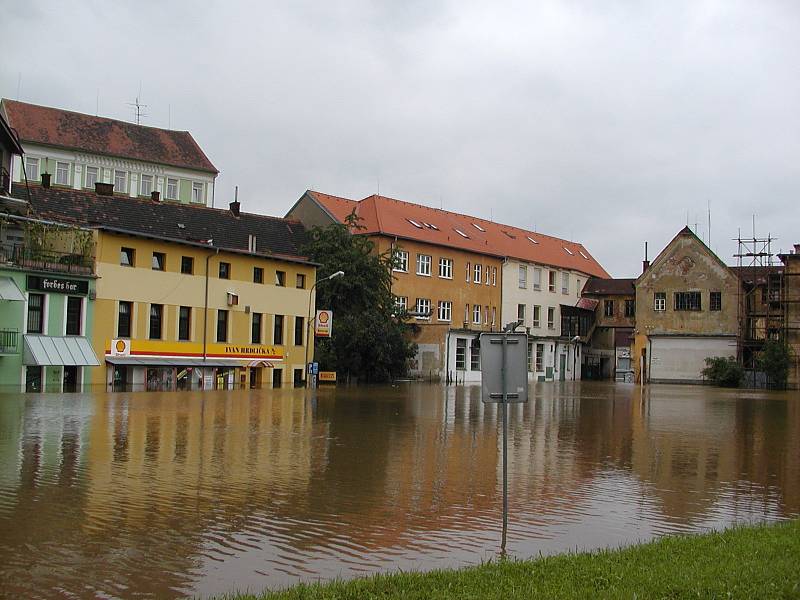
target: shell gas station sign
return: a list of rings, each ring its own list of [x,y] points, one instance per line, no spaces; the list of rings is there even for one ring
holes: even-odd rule
[[[316,310],[315,329],[315,337],[331,337],[333,312],[332,310]]]

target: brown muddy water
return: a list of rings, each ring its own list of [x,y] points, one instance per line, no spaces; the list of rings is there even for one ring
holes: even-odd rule
[[[405,384],[395,387],[320,390],[313,398],[302,390],[74,395],[0,395],[0,597],[175,597],[283,587],[296,582],[365,575],[371,572],[465,566],[496,558],[499,554],[502,496],[501,448],[496,405],[482,405],[479,388]],[[800,398],[798,394],[655,385],[641,396],[638,388],[613,384],[549,383],[532,386],[533,400],[510,408],[510,485],[509,554],[517,557],[627,544],[674,532],[702,531],[741,522],[780,520],[800,514]]]

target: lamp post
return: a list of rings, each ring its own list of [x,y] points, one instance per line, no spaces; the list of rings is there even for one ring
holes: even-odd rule
[[[306,387],[308,388],[310,384],[310,379],[308,369],[310,363],[309,358],[309,347],[314,348],[315,337],[310,330],[312,322],[311,311],[312,313],[312,302],[314,298],[314,290],[319,283],[327,281],[344,276],[345,272],[340,270],[316,282],[312,286],[309,295],[309,301],[307,327],[306,352],[305,360],[306,368]],[[311,359],[313,362],[313,351],[312,349]]]
[[[573,345],[573,367],[572,371],[573,377],[573,381],[577,380],[576,379],[576,375],[575,371],[576,367],[576,353],[578,348],[577,344],[580,339],[580,335],[575,335],[571,341]]]

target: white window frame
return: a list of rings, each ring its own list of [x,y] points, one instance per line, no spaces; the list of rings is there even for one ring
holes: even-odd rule
[[[548,313],[547,317],[548,317],[547,325],[548,329],[553,330],[555,329],[555,322],[556,318],[555,315],[555,307],[548,307],[547,311]]]
[[[84,167],[84,188],[93,189],[95,188],[95,184],[100,180],[100,171],[98,167],[88,165]],[[90,170],[92,170],[94,179],[90,184],[89,182]]]
[[[562,294],[569,294],[569,272],[561,272],[561,288]]]
[[[417,298],[415,305],[415,312],[418,313],[415,318],[419,320],[430,320],[430,316],[424,316],[425,313],[430,313],[430,309],[431,303],[430,299],[424,298]]]
[[[398,272],[408,273],[408,264],[409,254],[407,251],[397,249],[395,252],[396,261],[398,265],[397,267],[393,268],[393,271]]]
[[[526,312],[526,306],[524,303],[520,303],[518,304],[517,305],[517,321],[521,320],[523,325],[525,324]]]
[[[440,257],[439,262],[439,277],[445,279],[453,279],[453,259],[448,258]]]
[[[496,287],[497,283],[497,267],[492,267],[492,286]]]
[[[482,265],[479,263],[475,263],[473,266],[473,282],[479,284],[481,283],[482,269]]]
[[[113,178],[114,176],[114,192],[127,193],[128,191],[128,174],[126,171],[118,169],[114,169]],[[122,188],[120,189],[117,188],[117,184],[118,174],[122,174],[124,182]]]
[[[476,303],[473,307],[473,323],[479,325],[481,324],[481,312],[482,314],[481,305]]]
[[[395,296],[395,306],[402,309],[403,311],[407,310],[407,304],[408,298],[404,296]]]
[[[541,305],[533,305],[532,314],[532,326],[539,329],[541,321]]]
[[[527,289],[527,265],[519,265],[518,270],[518,285],[519,289]]]
[[[179,193],[179,179],[175,178],[171,178],[167,177],[165,184],[165,198],[171,200],[177,200]],[[174,194],[170,195],[171,182],[174,182]]]
[[[535,290],[541,290],[542,269],[538,267],[534,267],[533,288]]]
[[[440,321],[451,322],[452,318],[452,301],[438,301],[438,320]]]
[[[431,275],[432,258],[431,255],[421,254],[417,253],[417,261],[416,274],[422,276],[430,277]]]
[[[489,265],[486,265],[484,271],[485,269],[485,285],[490,285],[490,279],[491,279],[490,275],[491,269]]]
[[[55,184],[58,185],[68,186],[70,177],[70,163],[62,161],[57,161],[56,163]],[[60,178],[63,173],[63,180]]]
[[[666,292],[654,292],[654,311],[659,312],[666,312]],[[664,297],[659,298],[656,294],[662,294]]]
[[[40,159],[38,157],[26,156],[25,159],[25,175],[28,181],[37,181],[40,179],[41,163]],[[35,175],[34,177],[33,171],[35,171]]]
[[[154,179],[153,175],[145,174],[140,174],[139,195],[144,196],[150,197],[152,192],[154,189]],[[146,193],[144,191],[146,177],[149,181],[149,189]]]
[[[205,203],[205,187],[204,183],[200,182],[192,182],[191,201],[194,203]]]

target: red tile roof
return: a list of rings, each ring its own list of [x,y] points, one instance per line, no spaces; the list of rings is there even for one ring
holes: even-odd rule
[[[307,193],[340,222],[355,208],[365,228],[362,233],[383,235],[425,242],[498,257],[508,257],[535,263],[555,266],[605,278],[610,276],[582,244],[470,216],[376,195],[370,196],[360,201],[355,201],[312,191]]]
[[[4,99],[1,106],[10,125],[15,129],[20,141],[53,146],[156,163],[208,172],[216,174],[217,170],[188,132],[167,130],[64,110]]]

